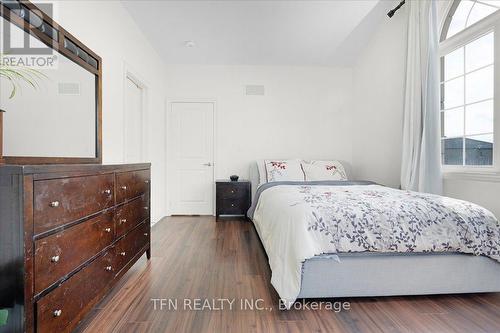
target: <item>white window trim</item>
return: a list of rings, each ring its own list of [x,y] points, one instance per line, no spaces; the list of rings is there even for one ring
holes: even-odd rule
[[[494,127],[493,166],[468,166],[446,165],[442,164],[442,169],[445,179],[458,179],[485,180],[492,181],[494,178],[500,180],[500,10],[492,14],[468,27],[451,37],[440,42],[439,47],[439,58],[492,31],[494,32]]]
[[[478,181],[491,182],[500,182],[500,172],[471,172],[473,171],[468,172],[461,170],[463,171],[453,171],[455,172],[449,171],[443,173],[443,179],[460,180]]]

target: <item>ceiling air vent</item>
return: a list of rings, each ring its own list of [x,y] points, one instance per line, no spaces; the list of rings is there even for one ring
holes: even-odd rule
[[[250,96],[253,95],[261,96],[265,95],[265,89],[263,85],[245,85],[246,95]]]

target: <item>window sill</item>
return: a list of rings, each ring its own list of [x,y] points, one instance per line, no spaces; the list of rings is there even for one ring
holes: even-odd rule
[[[463,171],[443,171],[443,178],[446,180],[465,180],[472,181],[493,182],[500,182],[500,172],[493,172]]]

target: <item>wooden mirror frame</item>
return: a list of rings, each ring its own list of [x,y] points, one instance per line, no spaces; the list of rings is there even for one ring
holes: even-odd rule
[[[38,39],[46,45],[63,55],[96,76],[96,138],[95,157],[34,157],[28,156],[24,157],[20,156],[2,156],[2,148],[0,145],[0,163],[13,164],[102,164],[102,59],[95,53],[86,46],[57,23],[37,6],[29,1],[24,0],[18,1],[9,1],[18,3],[31,13],[33,13],[41,18],[44,23],[49,25],[57,31],[58,38],[55,40],[51,38],[36,27],[27,22],[8,8],[4,2],[0,0],[0,15],[6,20],[17,26]],[[74,50],[84,51],[92,61],[89,63],[65,46],[65,41],[73,45]],[[0,144],[3,144],[3,129],[0,125]]]

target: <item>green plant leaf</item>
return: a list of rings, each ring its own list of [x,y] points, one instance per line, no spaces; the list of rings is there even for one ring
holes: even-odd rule
[[[40,87],[39,82],[49,77],[42,72],[36,69],[22,66],[5,66],[1,60],[3,56],[0,52],[0,78],[5,78],[10,82],[12,89],[10,94],[9,99],[11,99],[15,96],[17,91],[22,89],[21,84],[23,82],[27,84],[36,90]]]

